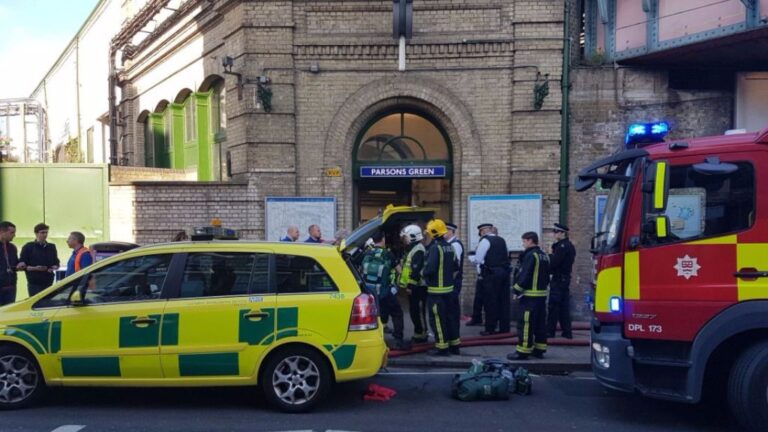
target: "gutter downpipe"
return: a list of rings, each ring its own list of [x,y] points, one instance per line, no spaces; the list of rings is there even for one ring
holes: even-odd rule
[[[109,91],[108,95],[109,111],[109,124],[110,126],[109,135],[110,150],[109,165],[117,165],[117,117],[116,94],[115,88],[116,86],[116,73],[115,68],[116,52],[114,48],[110,48],[109,63]]]
[[[569,37],[564,37],[563,59],[561,83],[561,143],[560,166],[559,197],[559,219],[560,223],[567,224],[568,220],[569,157],[569,94],[570,86],[569,77],[570,55],[570,46],[572,42],[569,31],[570,9],[568,1],[565,1],[564,20],[564,34]]]

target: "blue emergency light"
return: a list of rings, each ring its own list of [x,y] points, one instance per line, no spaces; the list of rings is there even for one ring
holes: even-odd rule
[[[636,123],[629,126],[625,139],[625,146],[628,148],[632,148],[642,144],[649,144],[663,142],[665,137],[669,132],[670,127],[668,122],[660,121],[661,122],[643,123]]]
[[[611,297],[609,301],[609,308],[611,312],[621,312],[622,306],[621,298],[619,297]]]

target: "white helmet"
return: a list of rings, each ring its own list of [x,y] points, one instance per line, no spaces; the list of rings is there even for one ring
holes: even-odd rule
[[[408,238],[409,242],[411,243],[423,240],[423,233],[421,228],[418,225],[412,224],[403,228],[399,236]]]

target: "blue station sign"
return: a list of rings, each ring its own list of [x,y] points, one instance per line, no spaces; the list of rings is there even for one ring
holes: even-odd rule
[[[367,178],[442,178],[446,176],[446,166],[434,166],[364,166],[360,167],[360,177]]]

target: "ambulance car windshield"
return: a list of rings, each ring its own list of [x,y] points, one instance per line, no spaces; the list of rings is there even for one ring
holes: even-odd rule
[[[597,251],[604,252],[613,249],[617,244],[621,227],[621,220],[628,194],[629,182],[621,180],[615,180],[610,189],[602,219],[600,223],[598,233],[596,234],[594,244]],[[621,173],[629,177],[632,175],[632,164],[628,163],[622,165],[614,171],[617,173]]]

